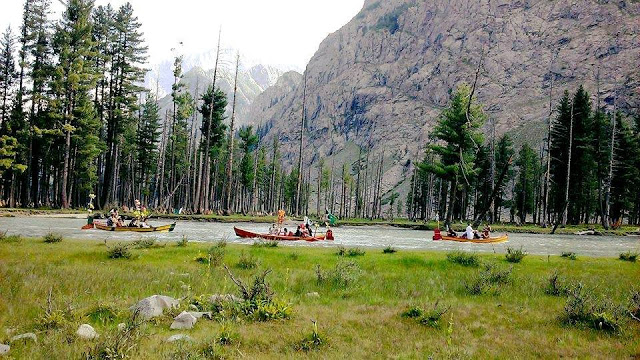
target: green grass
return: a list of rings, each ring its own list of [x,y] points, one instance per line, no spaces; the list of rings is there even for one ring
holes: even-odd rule
[[[179,353],[185,359],[207,351],[233,358],[292,358],[296,357],[349,358],[514,358],[627,358],[640,356],[640,322],[625,321],[620,334],[562,322],[567,296],[551,296],[544,293],[555,270],[567,281],[584,284],[585,288],[616,303],[631,306],[630,294],[640,276],[640,265],[611,258],[582,257],[577,261],[529,255],[522,263],[514,266],[507,282],[501,284],[499,290],[476,295],[469,294],[464,287],[485,268],[464,267],[448,261],[445,252],[403,251],[390,257],[378,251],[347,259],[335,255],[335,248],[253,247],[228,244],[220,260],[246,283],[266,269],[274,270],[267,279],[276,297],[290,307],[291,318],[265,322],[244,320],[233,324],[201,319],[192,330],[181,331],[196,340],[181,346],[164,343],[165,339],[177,333],[169,330],[172,319],[166,316],[144,324],[131,354],[132,358],[169,358]],[[39,342],[12,345],[11,356],[18,358],[78,358],[97,342],[77,340],[73,334],[80,324],[89,322],[103,338],[117,333],[117,324],[126,321],[129,307],[139,300],[154,294],[191,298],[211,294],[239,294],[223,267],[192,261],[200,252],[205,254],[212,244],[190,243],[188,247],[169,246],[152,249],[130,249],[131,259],[109,259],[103,242],[65,239],[64,246],[50,247],[40,239],[24,239],[20,242],[0,242],[0,344],[10,339],[4,329],[13,329],[13,334],[36,331]],[[429,312],[437,302],[448,309],[435,328],[402,317],[406,310],[416,306]],[[477,255],[483,264],[494,264],[500,269],[510,268],[503,254]],[[260,265],[252,270],[236,267],[243,253]],[[316,264],[324,276],[339,279],[334,281],[318,281]],[[321,335],[309,334],[312,320],[317,322]],[[337,280],[351,275],[346,285]],[[223,339],[231,338],[230,345],[220,345]],[[305,340],[310,351],[299,349]],[[306,296],[312,292],[320,293],[316,299]],[[51,291],[51,312],[47,310]]]

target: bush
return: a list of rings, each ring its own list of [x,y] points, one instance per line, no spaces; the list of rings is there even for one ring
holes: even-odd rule
[[[555,272],[549,277],[547,286],[545,289],[545,294],[553,296],[564,296],[568,295],[569,291],[569,286],[565,285],[557,272]]]
[[[136,249],[141,249],[160,248],[165,246],[158,243],[156,238],[153,237],[151,238],[140,239],[132,242],[131,245],[132,246]]]
[[[336,255],[340,256],[355,257],[359,256],[363,256],[365,255],[365,251],[364,251],[359,248],[350,248],[348,249],[341,245],[338,248]]]
[[[92,323],[97,324],[104,325],[112,323],[117,319],[118,315],[118,311],[115,307],[111,305],[102,304],[93,308],[84,315],[87,316]]]
[[[327,343],[326,337],[318,331],[317,322],[313,321],[313,330],[310,334],[306,336],[300,341],[294,344],[294,350],[306,352],[318,349]]]
[[[215,243],[215,245],[209,248],[206,254],[200,253],[194,258],[194,261],[199,262],[205,264],[210,264],[214,266],[220,266],[223,262],[226,251],[226,247],[227,245],[226,241],[222,240]]]
[[[231,345],[238,342],[239,335],[233,329],[228,323],[223,323],[220,333],[216,338],[217,343],[223,346]]]
[[[125,328],[121,330],[116,330],[101,336],[99,342],[85,352],[82,356],[83,359],[92,360],[100,360],[123,359],[130,358],[138,345],[141,337],[141,333],[140,328],[144,321],[137,312],[125,323]]]
[[[243,251],[242,251],[238,262],[236,265],[238,268],[247,270],[248,269],[252,269],[257,268],[258,264],[258,260],[252,255],[251,254],[247,254]]]
[[[630,311],[631,315],[636,318],[636,320],[640,319],[640,291],[632,291],[630,302],[631,302]]]
[[[36,321],[36,328],[39,330],[54,330],[61,329],[69,325],[72,318],[72,314],[60,310],[52,311],[47,310],[41,318]]]
[[[178,241],[176,245],[179,247],[187,247],[189,242],[189,240],[187,236],[185,235],[183,235],[181,239],[181,240]]]
[[[519,249],[515,249],[508,247],[507,252],[505,256],[507,261],[511,263],[520,263],[524,257],[528,256],[527,255],[526,251],[524,251],[522,247]]]
[[[383,254],[393,254],[397,252],[397,250],[389,245],[389,246],[383,249]]]
[[[472,295],[479,295],[484,294],[490,291],[499,291],[501,286],[508,283],[512,272],[512,268],[505,269],[492,264],[488,264],[471,278],[465,282],[464,286],[468,293]]]
[[[619,257],[620,260],[631,262],[636,262],[638,257],[638,253],[637,253],[629,251],[620,254]]]
[[[450,310],[450,306],[446,307],[440,306],[439,302],[436,302],[432,310],[426,311],[419,307],[414,306],[403,312],[401,316],[407,318],[416,319],[418,323],[428,326],[436,328],[440,326],[440,319]]]
[[[62,235],[50,232],[43,237],[45,243],[59,243],[63,241],[63,239]]]
[[[563,252],[561,255],[562,258],[565,258],[571,260],[577,260],[577,254],[573,252]]]
[[[3,232],[0,232],[0,243],[19,243],[22,241],[22,237],[19,235],[7,235],[7,231]]]
[[[112,247],[108,248],[107,252],[110,259],[129,259],[133,256],[132,255],[129,249],[131,245],[122,243],[118,243]]]
[[[324,285],[328,284],[337,287],[345,288],[357,281],[361,274],[361,269],[356,263],[349,261],[341,261],[332,269],[325,271],[321,269],[319,265],[317,265],[315,270],[318,284]]]
[[[578,284],[569,290],[568,298],[562,318],[565,323],[572,325],[584,325],[596,330],[600,330],[610,332],[619,332],[624,324],[624,311],[612,303],[609,299],[595,296],[592,290],[587,291],[582,284]]]
[[[279,243],[276,241],[255,241],[252,246],[258,248],[275,248],[279,246]]]
[[[251,314],[255,321],[264,322],[276,320],[280,320],[289,319],[291,315],[291,308],[289,304],[283,301],[276,299],[272,299],[268,300],[261,300],[256,302],[255,309],[252,309]]]
[[[469,253],[461,251],[455,251],[447,253],[447,260],[454,263],[464,266],[471,267],[476,267],[480,265],[480,260],[478,255],[474,253]]]

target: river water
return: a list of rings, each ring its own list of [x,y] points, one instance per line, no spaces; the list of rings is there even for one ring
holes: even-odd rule
[[[334,228],[335,241],[312,243],[303,242],[283,243],[286,246],[327,247],[342,245],[349,247],[382,248],[390,245],[398,249],[435,250],[441,251],[458,250],[504,253],[507,247],[523,248],[531,254],[546,255],[556,255],[566,251],[574,252],[579,255],[605,257],[616,257],[621,253],[627,251],[640,251],[640,237],[585,236],[557,235],[510,234],[509,242],[500,244],[480,244],[460,243],[441,241],[437,242],[431,241],[432,232],[397,228],[385,226],[346,227]],[[248,223],[241,224],[193,222],[179,221],[175,231],[171,233],[157,233],[149,234],[108,232],[97,230],[79,230],[86,223],[86,219],[38,217],[15,217],[13,218],[0,218],[0,231],[6,231],[10,234],[18,234],[28,237],[40,237],[52,231],[69,238],[99,241],[111,241],[134,240],[150,236],[162,241],[177,241],[185,234],[190,241],[212,242],[224,239],[231,243],[250,244],[254,241],[235,237],[233,227],[237,226],[250,231],[267,232],[269,225]],[[153,225],[161,225],[168,222],[155,221]]]

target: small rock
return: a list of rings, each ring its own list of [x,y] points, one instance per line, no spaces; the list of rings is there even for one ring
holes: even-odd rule
[[[317,292],[310,292],[306,294],[307,297],[318,298],[320,297],[319,293]]]
[[[10,345],[0,344],[0,356],[3,356],[8,354],[10,350]]]
[[[166,341],[171,343],[173,342],[180,341],[184,341],[193,342],[193,338],[190,337],[190,336],[182,334],[176,334],[178,335],[174,335],[168,338]]]
[[[91,325],[87,324],[82,324],[75,333],[81,338],[90,340],[98,338],[99,336],[95,330]]]
[[[224,295],[213,295],[210,297],[210,301],[214,303],[233,302],[240,302],[244,301],[240,298],[234,295],[228,294]]]
[[[17,335],[12,337],[10,341],[12,343],[20,340],[24,340],[26,342],[27,340],[31,340],[35,342],[37,342],[37,338],[36,334],[32,333],[24,333],[26,334]]]
[[[117,325],[118,331],[120,331],[121,332],[125,330],[127,326],[125,323],[121,323]]]
[[[197,319],[203,318],[203,317],[210,320],[214,317],[213,316],[212,312],[205,312],[189,311],[191,312],[187,312]]]
[[[168,309],[177,307],[179,305],[179,301],[171,297],[158,295],[155,295],[144,299],[140,301],[135,305],[131,307],[131,311],[139,311],[140,315],[146,319],[148,319],[159,316],[163,314],[164,309]]]
[[[173,330],[178,329],[191,329],[197,321],[197,318],[195,317],[191,314],[187,312],[183,312],[177,316],[172,324],[170,328]]]

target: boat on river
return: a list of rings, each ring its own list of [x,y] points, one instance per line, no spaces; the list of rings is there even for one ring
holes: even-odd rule
[[[456,237],[443,236],[437,240],[434,237],[434,241],[450,241],[466,243],[474,243],[478,244],[491,243],[502,243],[508,241],[508,235],[507,234],[497,237],[492,237],[484,239],[471,239]]]
[[[91,228],[104,231],[123,232],[150,233],[148,232],[173,232],[176,226],[176,223],[155,227],[123,227],[107,226],[106,224],[94,221]]]
[[[266,234],[262,234],[249,231],[241,229],[234,227],[235,235],[241,238],[254,239],[260,239],[272,241],[305,241],[309,242],[326,241],[334,241],[333,233],[329,229],[326,234],[317,234],[314,236],[309,236],[303,237],[278,235]]]

